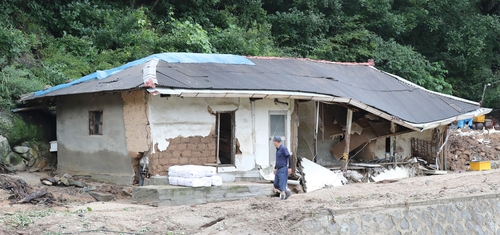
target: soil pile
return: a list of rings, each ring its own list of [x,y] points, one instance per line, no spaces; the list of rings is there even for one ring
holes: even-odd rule
[[[469,169],[469,165],[471,161],[493,161],[500,160],[500,131],[490,130],[489,133],[485,130],[473,131],[475,130],[456,130],[451,133],[448,141],[449,151],[447,157],[447,169],[453,171],[464,171]],[[493,163],[491,167],[495,167]]]

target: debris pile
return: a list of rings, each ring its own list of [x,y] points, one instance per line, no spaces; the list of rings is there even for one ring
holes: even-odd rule
[[[83,182],[75,180],[73,178],[70,174],[66,173],[65,174],[59,175],[58,176],[41,178],[40,180],[44,185],[51,186],[73,186],[77,187],[82,188],[85,186]]]
[[[385,161],[377,160],[367,161],[367,163],[350,163],[349,168],[354,168],[357,170],[346,170],[345,173],[347,179],[349,183],[372,182],[378,182],[388,180],[393,180],[412,177],[422,175],[425,170],[429,170],[428,166],[424,167],[426,161],[422,161],[416,158],[410,158],[395,162],[389,162],[389,160],[383,160]],[[335,171],[341,173],[343,171]]]
[[[457,171],[464,171],[468,169],[471,161],[493,161],[500,160],[500,131],[492,130],[488,131],[484,130],[460,130],[460,129],[450,134],[449,141],[449,150],[447,158],[447,164],[448,170]]]
[[[51,204],[55,202],[55,199],[53,195],[42,188],[40,189],[36,189],[29,186],[25,181],[21,179],[17,179],[6,175],[0,175],[0,188],[7,191],[11,192],[11,197],[8,198],[13,202],[18,203],[29,203],[36,204],[40,203]]]

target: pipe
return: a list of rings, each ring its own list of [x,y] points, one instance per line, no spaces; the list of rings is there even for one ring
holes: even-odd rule
[[[318,154],[318,143],[317,145],[318,140],[318,136],[319,120],[319,101],[317,101],[316,113],[316,117],[315,132],[315,147],[314,158],[315,160]]]
[[[253,150],[253,154],[256,155],[256,144],[255,121],[255,100],[250,99],[251,109],[252,127],[252,134]],[[256,162],[256,159],[255,160]]]

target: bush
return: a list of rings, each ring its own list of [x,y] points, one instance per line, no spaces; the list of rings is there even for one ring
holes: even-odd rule
[[[16,102],[20,97],[23,94],[29,93],[38,90],[42,89],[45,85],[43,81],[36,79],[29,69],[21,68],[17,68],[14,66],[7,66],[0,71],[0,108],[9,109],[15,106]]]
[[[37,141],[41,137],[45,136],[45,133],[41,127],[25,121],[17,115],[12,115],[12,122],[10,126],[6,123],[0,123],[0,134],[5,136],[8,140],[10,145],[13,146],[18,145],[26,141]]]
[[[162,52],[175,51],[195,52],[202,53],[212,53],[212,46],[209,40],[207,33],[199,24],[188,21],[182,21],[174,20],[166,25],[170,26],[171,30],[169,34],[164,35],[160,38],[157,46],[157,50]]]

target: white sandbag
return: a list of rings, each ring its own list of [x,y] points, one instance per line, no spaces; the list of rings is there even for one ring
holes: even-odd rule
[[[172,166],[168,168],[168,175],[170,176],[177,177],[181,177],[182,173],[181,173],[183,169],[183,166],[175,165],[176,166]]]
[[[185,165],[181,166],[178,165],[169,167],[168,171],[168,175],[171,176],[178,177],[191,178],[195,178],[210,177],[216,174],[216,169],[215,167],[207,166],[189,165]]]
[[[180,177],[178,177],[177,180],[178,185],[181,186],[186,186],[186,178]]]
[[[169,184],[172,185],[179,185],[178,179],[180,178],[178,177],[174,177],[170,176],[169,178],[168,176]]]
[[[210,177],[216,175],[216,167],[208,166],[197,166],[203,169],[205,173],[205,177]]]
[[[192,165],[188,166],[185,166],[184,171],[181,172],[183,173],[182,177],[189,178],[200,178],[205,177],[205,173],[204,169],[201,168],[197,166],[193,166]]]
[[[214,176],[211,176],[212,183],[210,184],[213,186],[221,186],[223,183],[222,177],[217,175],[212,175]]]
[[[182,183],[184,184],[181,186],[194,187],[210,187],[212,183],[212,178],[210,177],[205,177],[201,178],[184,178]],[[179,183],[181,182],[180,180]]]

